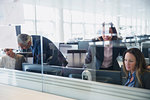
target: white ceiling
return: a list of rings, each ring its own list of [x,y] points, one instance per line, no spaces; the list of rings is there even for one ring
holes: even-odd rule
[[[46,5],[55,7],[64,8],[75,10],[78,10],[90,12],[94,12],[100,13],[106,15],[122,16],[129,17],[138,17],[143,19],[149,19],[150,17],[150,0],[21,0],[21,1],[30,3],[34,3],[35,5],[35,1],[38,4],[42,5]]]

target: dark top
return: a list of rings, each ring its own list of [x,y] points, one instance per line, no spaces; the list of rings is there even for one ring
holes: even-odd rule
[[[143,88],[146,89],[150,89],[150,72],[145,72],[141,75],[141,79],[142,85],[139,84],[137,77],[135,78],[135,82],[133,87]],[[128,78],[126,78],[126,81],[125,82],[126,82]],[[126,83],[123,83],[123,85],[124,84]]]
[[[53,42],[48,39],[44,37],[43,38],[43,63],[46,63],[50,65],[66,66],[68,63],[65,58],[62,54],[57,48],[54,44]],[[41,43],[40,36],[34,35],[32,35],[32,38],[33,46],[31,46],[33,57],[33,63],[36,64],[40,64],[41,62]]]
[[[121,41],[118,40],[114,41],[116,40],[112,41],[113,45],[112,50],[112,56],[113,54],[112,61],[112,66],[110,66],[108,67],[112,70],[120,70],[120,67],[118,63],[116,58],[120,55],[121,57],[123,55],[124,51],[128,50],[127,49],[125,45],[125,44],[119,42]],[[96,46],[96,70],[102,69],[99,67],[102,65],[104,58],[104,45],[105,44]],[[89,48],[88,53],[86,57],[85,62],[86,64],[91,63],[92,59],[92,56],[91,51]]]
[[[24,56],[19,54],[15,54],[16,63],[15,64],[15,69],[18,70],[22,70],[22,63],[26,62],[25,61],[25,60]]]

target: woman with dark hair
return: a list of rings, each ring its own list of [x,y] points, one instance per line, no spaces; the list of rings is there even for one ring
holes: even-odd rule
[[[138,87],[148,89],[150,89],[150,71],[147,70],[146,62],[144,58],[144,56],[140,50],[136,48],[133,48],[129,49],[124,53],[123,58],[123,69],[125,73],[126,77],[126,83],[123,85],[130,87]]]
[[[119,40],[119,38],[117,36],[117,31],[115,27],[114,28],[112,23],[107,23],[110,24],[109,30],[109,34],[106,35],[104,31],[106,28],[105,27],[105,23],[103,23],[103,29],[102,36],[101,36],[97,38],[93,38],[92,40],[93,42],[100,41],[104,41],[104,38],[110,38],[108,39],[115,40]],[[108,37],[108,36],[109,36],[110,37]]]
[[[124,52],[124,51],[128,50],[127,49],[125,44],[120,42],[120,40],[118,40],[116,28],[115,30],[115,27],[110,26],[110,23],[106,24],[105,22],[103,25],[102,32],[103,30],[102,35],[101,37],[100,37],[98,41],[102,42],[101,43],[100,45],[93,46],[89,46],[88,52],[85,59],[85,63],[87,67],[90,66],[91,66],[92,62],[96,57],[96,65],[95,63],[94,67],[96,70],[102,69],[111,70],[119,70],[121,69],[118,63],[117,58],[118,56],[122,56]],[[93,51],[93,48],[95,48],[93,53],[90,51]],[[94,58],[92,57],[95,56]]]

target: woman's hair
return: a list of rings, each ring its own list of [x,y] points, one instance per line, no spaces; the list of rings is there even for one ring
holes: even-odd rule
[[[125,62],[125,57],[126,53],[129,53],[133,55],[136,59],[136,64],[135,68],[136,72],[136,76],[138,80],[138,82],[142,85],[140,77],[142,73],[143,74],[145,72],[146,68],[146,63],[143,53],[137,48],[132,48],[127,50],[126,50],[123,55],[123,69],[126,75],[126,77],[128,77],[128,73],[129,73],[126,69],[125,64],[124,60]]]
[[[112,40],[118,40],[117,31],[115,27],[110,27],[112,30],[113,34],[117,34],[114,36],[112,36]],[[103,40],[102,36],[101,36],[97,38],[93,38],[92,41],[94,42],[99,41],[103,41]]]
[[[112,40],[118,40],[117,31],[115,27],[111,27],[113,34],[117,34],[114,36],[112,36]]]
[[[113,37],[112,35],[112,40],[119,40],[118,36],[117,35],[117,31],[112,22],[106,24],[109,24],[110,26],[109,30],[110,28],[112,31]],[[95,38],[92,39],[92,42],[100,41],[104,41],[103,40],[102,36]],[[103,22],[102,25],[104,28],[105,26],[105,24],[107,23]]]

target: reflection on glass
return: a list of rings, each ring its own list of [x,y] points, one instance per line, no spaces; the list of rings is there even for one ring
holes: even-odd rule
[[[36,22],[28,20],[26,21],[25,22],[22,26],[21,24],[21,32],[24,33],[31,34],[31,35],[35,34],[35,28],[34,23]]]
[[[36,8],[37,13],[36,11],[37,20],[51,20],[55,21],[56,17],[55,13],[54,15],[55,12],[55,8],[50,7],[46,6],[41,6],[37,5]]]
[[[92,34],[96,33],[94,29],[95,29],[94,26],[95,25],[85,24],[85,30],[86,34]]]
[[[80,23],[84,21],[83,16],[83,12],[79,11],[71,11],[72,17],[72,22],[79,22],[77,23],[81,22]]]
[[[43,51],[42,58],[44,62],[42,68],[43,66],[43,70],[44,76],[46,73],[48,77],[52,75],[65,77],[70,78],[74,78],[83,79],[82,74],[85,74],[84,79],[87,79],[92,76],[93,79],[89,79],[97,82],[97,83],[101,82],[121,85],[121,71],[103,70],[97,69],[91,70],[89,69],[82,73],[85,67],[87,67],[86,65],[78,66],[80,61],[84,63],[85,50],[79,50],[78,45],[79,41],[86,39],[89,39],[90,44],[95,42],[91,42],[93,37],[96,37],[102,35],[101,23],[105,21],[113,22],[117,26],[118,32],[123,38],[130,36],[130,40],[125,42],[128,47],[132,47],[138,44],[132,43],[136,41],[136,37],[138,41],[142,39],[136,35],[141,35],[148,34],[149,28],[149,20],[142,18],[134,18],[126,16],[121,15],[121,16],[117,15],[109,14],[102,12],[96,12],[100,9],[94,6],[92,6],[95,10],[90,11],[86,10],[86,2],[80,9],[75,9],[71,6],[70,10],[68,7],[73,4],[66,7],[62,6],[58,8],[56,8],[60,3],[56,6],[52,6],[47,4],[40,3],[43,0],[38,0],[41,1],[37,5],[33,4],[24,4],[24,16],[25,23],[21,27],[21,32],[31,35],[36,35],[43,36],[50,40],[53,43],[49,43],[49,41],[43,41],[42,45],[40,44],[40,40],[38,37],[38,43],[36,43],[35,50],[39,49],[39,51],[33,53],[33,59],[42,57],[35,54],[41,54],[40,50]],[[25,71],[41,73],[41,63],[31,64],[28,63],[24,65],[26,67]],[[54,40],[55,41],[65,42],[63,47],[69,47],[69,49],[65,49],[66,55],[63,57],[59,51],[61,49],[57,46],[53,44]],[[56,60],[59,55],[64,58],[70,61],[68,65],[60,64]],[[105,42],[104,44],[100,45],[95,44],[90,46],[94,48],[100,51],[99,47],[104,45],[109,46],[112,50],[112,46],[111,42]],[[97,54],[92,61],[95,65],[90,65],[90,67],[96,67],[96,66],[100,67],[100,65],[96,65],[95,61],[99,62],[96,57],[102,58]],[[44,86],[51,85],[48,78],[41,81],[49,82]],[[116,42],[115,49],[123,45]],[[95,50],[93,48],[93,53],[99,54]],[[105,12],[105,7],[100,10]],[[110,35],[104,34],[108,36],[113,36],[112,34]],[[77,48],[74,48],[74,43]],[[117,12],[121,14],[121,11]],[[61,26],[57,25],[61,23]],[[119,37],[119,41],[123,41],[120,39]],[[120,51],[116,51],[117,54]],[[87,77],[86,74],[90,74]],[[109,60],[108,58],[104,60]],[[104,54],[107,56],[107,53]],[[57,30],[61,30],[60,32]],[[142,42],[138,42],[139,44]],[[49,46],[45,46],[45,44]],[[115,60],[113,63],[117,61]],[[53,82],[54,84],[57,82]],[[121,5],[118,6],[121,7]],[[86,45],[82,46],[83,47]]]
[[[30,4],[26,4],[22,5],[24,6],[24,18],[26,19],[30,19],[31,20],[35,18],[35,12],[34,5]]]

